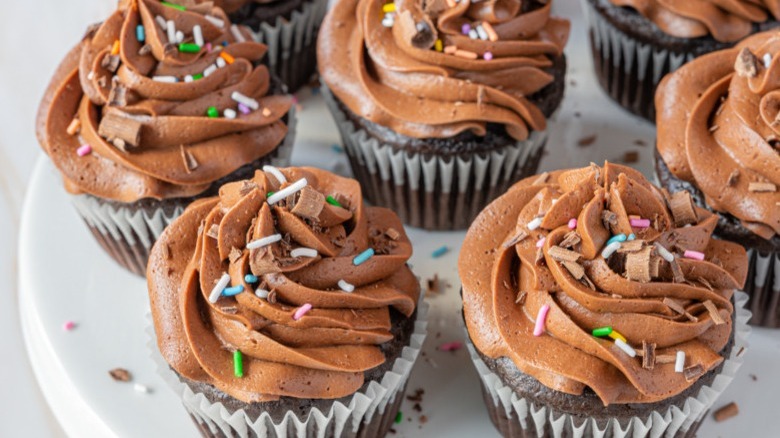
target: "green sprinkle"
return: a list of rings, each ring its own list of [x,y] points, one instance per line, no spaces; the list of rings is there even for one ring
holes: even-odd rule
[[[180,43],[178,47],[179,51],[185,53],[197,53],[199,52],[201,48],[199,45],[192,43]]]
[[[243,367],[243,358],[242,354],[240,350],[236,350],[234,353],[234,372],[235,376],[240,378],[244,376]]]
[[[197,73],[193,75],[192,76],[194,80],[197,80],[202,79],[204,77],[202,73]]]
[[[326,201],[330,204],[339,207],[343,208],[343,206],[332,196],[328,195],[326,198]]]
[[[212,106],[210,106],[207,110],[207,116],[211,118],[215,118],[219,117],[219,112],[216,107]]]
[[[396,416],[395,420],[393,421],[397,424],[399,424],[402,422],[403,416],[402,412],[399,411]]]
[[[165,1],[161,1],[161,5],[162,4],[165,6],[176,9],[181,11],[185,11],[186,9],[187,8],[181,5],[175,4]]]
[[[266,197],[269,198],[276,192],[270,191],[268,192]]]
[[[593,328],[592,335],[595,337],[602,337],[609,336],[613,331],[612,327],[607,326],[609,327],[602,327],[594,329]]]

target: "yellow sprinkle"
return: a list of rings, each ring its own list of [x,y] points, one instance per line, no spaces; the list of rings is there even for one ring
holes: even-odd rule
[[[119,40],[115,40],[115,41],[113,44],[111,51],[111,55],[115,55],[119,54],[120,48],[120,44]]]
[[[234,57],[227,53],[223,51],[221,51],[219,56],[225,60],[227,64],[232,64],[234,61]]]
[[[443,43],[441,39],[437,39],[435,43],[435,50],[439,52],[442,52],[443,50]]]
[[[616,340],[619,339],[626,343],[627,343],[627,339],[621,334],[615,330],[613,328],[613,330],[608,336],[611,338]]]
[[[386,13],[395,12],[396,8],[394,3],[388,3],[384,5],[382,9],[384,13]]]

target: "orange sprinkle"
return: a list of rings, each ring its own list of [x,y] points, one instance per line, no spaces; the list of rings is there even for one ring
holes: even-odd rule
[[[482,21],[482,26],[485,31],[488,35],[489,40],[492,41],[496,41],[498,40],[498,36],[495,30],[492,26],[491,24],[486,21]]]
[[[120,48],[120,44],[119,40],[115,40],[115,41],[113,44],[111,51],[111,55],[115,55],[119,54]]]
[[[453,54],[458,50],[456,46],[454,45],[449,45],[451,46],[446,46],[444,49],[444,53],[451,54]]]
[[[477,59],[478,55],[476,53],[464,50],[457,49],[454,53],[454,55],[460,57],[468,59]]]
[[[224,51],[221,51],[220,53],[220,57],[224,59],[228,64],[232,64],[234,61],[234,57]]]
[[[447,5],[452,8],[453,6],[454,8],[456,4],[454,0],[446,0]]]

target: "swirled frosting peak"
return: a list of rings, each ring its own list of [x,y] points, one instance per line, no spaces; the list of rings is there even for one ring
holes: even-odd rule
[[[258,171],[252,180],[226,184],[221,188],[219,196],[195,203],[169,227],[152,252],[148,274],[153,316],[160,350],[172,368],[189,380],[207,383],[244,402],[269,401],[283,396],[331,400],[353,394],[364,384],[364,373],[386,362],[379,345],[393,339],[390,308],[409,318],[414,313],[420,291],[418,281],[406,264],[413,250],[398,217],[388,209],[364,206],[358,182],[312,168],[269,169],[267,173]],[[238,350],[243,354],[243,378],[234,374],[234,352]]]
[[[762,23],[772,19],[776,20],[780,19],[780,3],[776,0],[707,0],[685,1],[663,0],[610,0],[615,6],[627,6],[632,8],[655,24],[665,33],[675,37],[684,38],[695,38],[710,35],[719,42],[736,42],[752,33],[754,23]]]
[[[125,1],[109,18],[89,30],[81,42],[68,53],[56,71],[39,108],[37,127],[39,141],[62,174],[68,190],[74,193],[86,193],[121,202],[132,202],[144,198],[166,198],[194,196],[204,191],[215,181],[275,150],[288,132],[282,119],[292,105],[290,97],[269,95],[270,79],[266,66],[254,66],[265,53],[265,45],[250,41],[249,30],[231,24],[223,11],[208,4],[186,7],[150,0]],[[75,152],[86,143],[92,152],[86,155]],[[237,93],[245,98],[241,107],[234,97]]]
[[[464,313],[468,331],[477,348],[489,358],[509,357],[518,368],[552,389],[570,394],[581,394],[587,386],[607,405],[614,403],[652,403],[681,393],[700,377],[723,361],[721,354],[732,334],[732,293],[744,283],[747,271],[746,250],[736,244],[710,238],[717,220],[710,212],[696,208],[684,193],[669,199],[635,170],[610,163],[534,177],[519,182],[482,212],[467,234],[459,260],[459,271],[463,284]],[[684,353],[683,370],[675,371],[678,352]]]
[[[561,55],[569,33],[569,22],[550,17],[551,2],[528,0],[489,1],[401,0],[385,3],[373,0],[344,0],[336,2],[326,17],[318,41],[318,62],[324,82],[353,113],[404,135],[417,138],[448,137],[469,130],[479,135],[485,135],[488,123],[504,125],[508,134],[517,139],[526,139],[531,130],[545,130],[546,121],[542,111],[527,98],[553,82],[553,76],[545,70]]]
[[[695,60],[665,78],[659,86],[656,97],[658,135],[657,148],[672,173],[677,177],[692,183],[704,194],[708,206],[717,211],[727,213],[739,219],[743,226],[768,241],[780,234],[780,117],[780,33],[773,31],[752,36],[734,48],[713,53]]]

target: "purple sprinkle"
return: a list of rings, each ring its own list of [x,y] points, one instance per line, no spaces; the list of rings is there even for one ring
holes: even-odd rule
[[[243,114],[249,114],[251,111],[251,109],[242,103],[239,103],[238,106],[239,111]]]
[[[485,60],[489,61],[493,59],[493,55],[491,52],[487,51],[483,54],[484,61]]]
[[[462,26],[462,34],[467,35],[468,35],[471,30],[471,28],[470,24],[466,23],[465,22]]]

